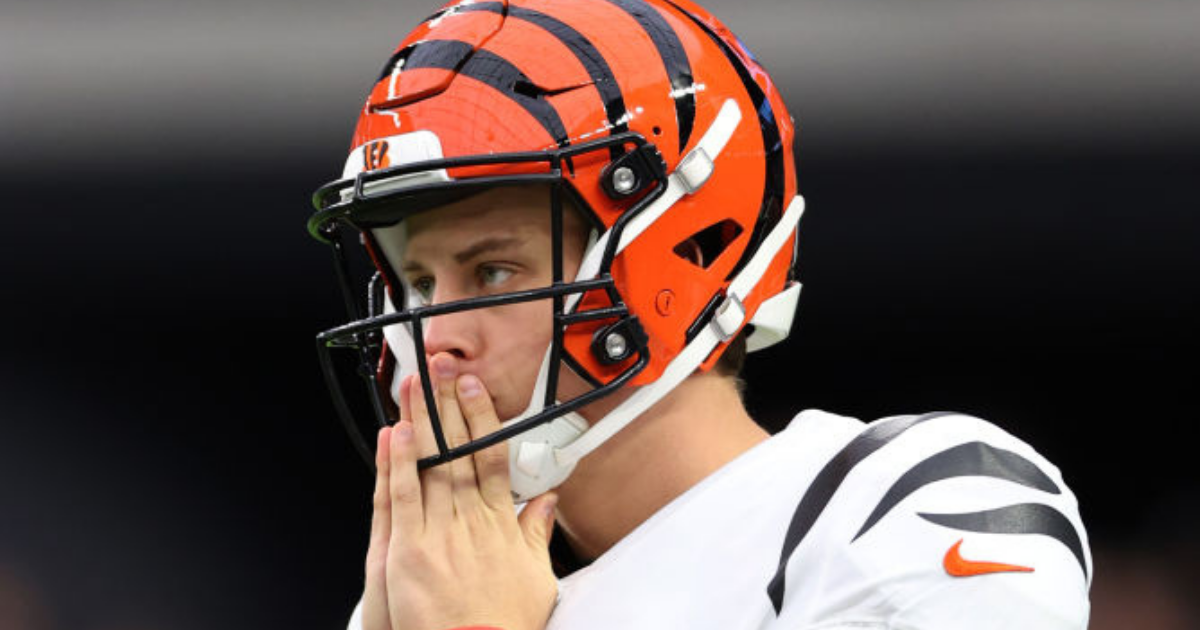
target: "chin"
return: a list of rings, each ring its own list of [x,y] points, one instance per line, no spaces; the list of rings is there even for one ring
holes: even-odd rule
[[[501,388],[501,392],[490,393],[491,401],[499,420],[503,423],[519,416],[528,408],[534,387],[532,380],[524,387],[514,387],[515,383],[509,381],[503,384],[510,386]]]
[[[492,395],[492,403],[498,418],[501,423],[507,422],[521,414],[525,409],[525,405],[515,404],[505,398],[500,398]]]

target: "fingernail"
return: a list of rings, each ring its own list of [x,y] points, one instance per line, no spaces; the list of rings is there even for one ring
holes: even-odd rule
[[[482,390],[481,384],[478,378],[472,375],[463,375],[458,381],[459,390],[461,395],[465,397],[473,397],[479,395]]]
[[[543,505],[542,511],[545,516],[549,516],[553,514],[557,503],[558,498],[557,495],[550,495]]]
[[[394,425],[394,430],[400,440],[406,441],[412,438],[413,432],[412,423],[406,420],[403,420]]]
[[[457,369],[456,360],[443,356],[433,359],[434,372],[442,379],[452,380],[457,374]]]

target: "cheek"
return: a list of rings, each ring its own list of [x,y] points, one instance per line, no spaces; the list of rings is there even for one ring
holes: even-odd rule
[[[491,333],[496,344],[523,357],[535,354],[540,357],[546,349],[552,337],[552,324],[553,318],[550,301],[539,301],[496,308]]]
[[[550,302],[535,302],[496,308],[489,318],[488,327],[489,346],[488,353],[491,358],[488,362],[497,389],[491,392],[496,397],[497,411],[503,420],[517,415],[528,405],[540,367],[552,337],[551,324],[553,320]]]

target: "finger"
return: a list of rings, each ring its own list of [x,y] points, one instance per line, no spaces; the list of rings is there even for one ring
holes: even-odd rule
[[[387,630],[390,625],[388,609],[386,585],[386,562],[391,522],[390,516],[389,475],[390,467],[389,456],[390,426],[379,430],[375,462],[376,473],[370,541],[365,564],[365,585],[362,602],[363,630]]]
[[[430,362],[431,371],[436,375],[436,390],[439,418],[444,435],[450,448],[455,448],[467,443],[474,433],[469,433],[460,408],[456,388],[456,378],[458,374],[458,365],[455,357],[443,353],[434,356]],[[476,505],[480,500],[474,467],[470,458],[458,458],[448,463],[455,504],[459,508]]]
[[[398,541],[412,540],[421,534],[424,528],[424,508],[422,498],[422,485],[417,470],[417,452],[412,423],[406,420],[402,420],[392,427],[389,438],[389,479],[390,519],[389,546]]]
[[[530,549],[547,555],[555,518],[555,507],[557,503],[557,496],[553,493],[545,493],[533,499],[527,504],[518,517],[518,521],[526,542]]]
[[[370,545],[368,552],[368,564],[373,554],[381,548],[385,553],[390,529],[390,497],[389,493],[390,473],[390,451],[389,444],[392,427],[384,427],[378,433],[375,463],[376,467],[376,476],[373,500],[373,511],[371,528]]]
[[[472,454],[472,461],[481,497],[486,504],[494,509],[511,509],[513,504],[510,479],[507,443],[500,443]],[[464,375],[457,379],[457,395],[472,437],[478,439],[499,430],[501,425],[491,400],[479,378],[473,375]]]
[[[413,375],[406,383],[402,390],[402,404],[407,408],[415,431],[417,450],[422,458],[437,455],[438,451],[434,437],[422,387],[420,376]],[[425,468],[420,474],[425,517],[430,520],[447,519],[453,514],[453,505],[451,495],[451,484],[448,467],[442,465]]]

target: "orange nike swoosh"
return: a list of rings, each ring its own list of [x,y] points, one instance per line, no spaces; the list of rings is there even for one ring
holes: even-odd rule
[[[943,566],[948,574],[955,577],[965,577],[1004,572],[1034,572],[1033,568],[1023,566],[991,562],[972,561],[963,558],[960,553],[960,549],[963,539],[959,539],[947,552],[944,557]]]

